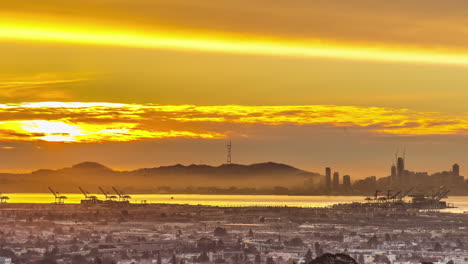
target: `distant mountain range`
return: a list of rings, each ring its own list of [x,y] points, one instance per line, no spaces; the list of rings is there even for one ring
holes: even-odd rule
[[[199,165],[191,165],[185,166],[180,164],[169,166],[163,166],[152,168],[145,168],[129,171],[117,171],[96,162],[83,162],[73,166],[56,170],[42,169],[30,173],[22,174],[0,173],[0,192],[47,192],[47,187],[52,186],[62,192],[78,192],[77,186],[81,186],[91,192],[97,192],[97,186],[117,186],[129,193],[148,193],[157,192],[162,189],[169,190],[179,190],[204,187],[227,188],[231,187],[242,188],[270,189],[279,186],[290,188],[303,188],[307,185],[316,184],[320,179],[319,174],[298,169],[285,164],[270,162],[247,165],[235,164],[224,164],[219,166]]]

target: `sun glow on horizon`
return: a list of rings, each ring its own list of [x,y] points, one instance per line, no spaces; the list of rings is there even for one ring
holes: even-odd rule
[[[219,105],[215,106],[135,104],[123,104],[99,102],[84,103],[80,102],[40,102],[36,103],[6,104],[0,105],[0,141],[38,141],[72,143],[124,142],[140,140],[178,138],[222,139],[232,135],[250,136],[247,128],[233,128],[227,124],[263,125],[272,127],[289,126],[326,126],[356,128],[368,133],[402,136],[441,135],[465,135],[468,130],[468,117],[446,116],[440,113],[417,112],[406,109],[390,109],[378,107],[345,106],[327,105],[273,106]],[[1,119],[6,113],[8,118]]]
[[[10,140],[17,141],[40,141],[69,143],[73,142],[78,143],[107,142],[125,142],[146,139],[175,138],[177,137],[198,138],[222,138],[222,135],[215,133],[197,133],[186,131],[176,131],[172,130],[166,131],[160,131],[144,130],[136,128],[139,124],[123,123],[97,124],[87,123],[71,123],[64,121],[29,120],[23,120],[19,121],[6,121],[0,122],[0,130],[11,131],[10,136]]]

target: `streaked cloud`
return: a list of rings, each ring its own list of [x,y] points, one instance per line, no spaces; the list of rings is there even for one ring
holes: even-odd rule
[[[16,98],[33,98],[41,100],[54,100],[61,99],[59,100],[70,99],[71,95],[63,88],[89,80],[85,78],[65,78],[56,74],[50,73],[45,74],[38,74],[30,76],[18,76],[14,78],[8,77],[0,78],[0,97],[9,99]]]
[[[73,24],[31,21],[3,19],[0,24],[0,39],[33,42],[65,43],[83,45],[115,46],[122,47],[160,49],[167,50],[205,52],[275,56],[310,58],[326,58],[346,60],[394,62],[452,65],[468,65],[468,51],[460,51],[446,50],[439,48],[435,49],[394,46],[382,44],[371,44],[373,45],[343,43],[317,38],[302,40],[287,39],[256,36],[247,36],[217,33],[157,31],[143,32],[112,27],[101,27],[94,25],[77,25]]]
[[[135,104],[63,102],[37,102],[39,103],[0,104],[0,141],[37,141],[60,142],[121,142],[152,139],[181,138],[195,138],[214,139],[237,135],[249,136],[248,128],[234,128],[228,124],[261,125],[273,127],[282,126],[323,126],[356,128],[368,133],[404,136],[466,134],[468,127],[468,117],[447,116],[440,113],[418,112],[405,109],[390,109],[378,107],[345,106],[327,105],[283,106],[253,106],[231,105],[212,106]]]
[[[306,39],[310,38],[336,40],[343,43],[392,43],[398,45],[407,45],[441,47],[466,47],[467,41],[466,25],[468,20],[464,11],[468,8],[468,4],[463,1],[416,0],[412,1],[398,0],[391,1],[377,0],[358,0],[347,2],[337,0],[319,1],[294,0],[286,1],[256,0],[240,0],[236,1],[222,0],[215,1],[209,0],[188,1],[182,0],[119,0],[109,1],[79,0],[75,1],[43,0],[39,6],[34,0],[5,1],[0,10],[0,18],[41,21],[48,20],[59,26],[65,21],[77,25],[85,23],[96,25],[107,25],[111,28],[122,27],[138,31],[150,31],[154,29],[166,29],[170,32],[185,30],[191,32],[227,32],[253,36],[275,36],[288,39]]]

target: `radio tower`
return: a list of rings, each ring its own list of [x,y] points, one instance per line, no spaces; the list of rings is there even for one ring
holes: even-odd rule
[[[230,139],[227,145],[226,144],[227,150],[227,164],[231,164],[231,150],[232,146],[231,141]]]

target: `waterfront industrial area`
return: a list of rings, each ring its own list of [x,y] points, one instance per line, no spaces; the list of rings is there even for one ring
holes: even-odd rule
[[[429,262],[436,263],[468,263],[468,252],[465,246],[468,242],[468,220],[465,214],[442,213],[436,210],[424,210],[370,207],[352,208],[243,207],[226,207],[165,204],[129,204],[125,206],[115,206],[80,204],[1,204],[0,213],[0,263],[174,263],[247,263],[264,264],[307,263],[325,253],[345,253],[360,263],[392,263],[396,264]]]
[[[243,206],[239,207],[154,203],[143,201],[132,201],[132,197],[115,187],[109,189],[98,187],[101,192],[100,197],[79,187],[82,197],[80,204],[66,203],[67,196],[49,187],[51,203],[10,203],[4,194],[0,206],[0,263],[114,263],[123,264],[138,263],[177,264],[204,263],[251,264],[336,263],[358,263],[363,264],[384,263],[399,264],[422,263],[468,263],[468,251],[465,246],[468,242],[468,220],[465,213],[448,213],[441,210],[455,206],[444,201],[449,191],[444,189],[426,196],[412,191],[396,191],[376,192],[361,202],[338,204],[321,208],[305,208],[290,206]],[[351,262],[316,262],[325,257],[347,256]]]

